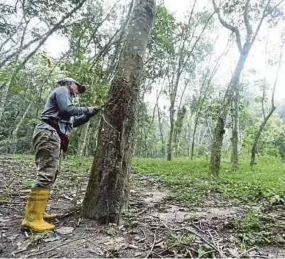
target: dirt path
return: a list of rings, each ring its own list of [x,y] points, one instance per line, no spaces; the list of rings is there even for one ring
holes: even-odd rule
[[[67,163],[63,167],[63,171],[53,190],[48,208],[62,215],[62,218],[54,221],[56,225],[56,231],[43,234],[34,234],[21,232],[20,225],[24,210],[24,205],[28,191],[28,179],[33,179],[34,170],[33,161],[22,159],[14,159],[7,157],[0,157],[0,171],[3,176],[0,183],[0,257],[114,257],[233,257],[248,256],[254,258],[268,258],[285,257],[285,251],[276,247],[251,247],[246,251],[241,252],[239,237],[235,232],[231,225],[232,220],[244,214],[244,208],[227,205],[229,201],[209,200],[206,206],[192,210],[170,202],[168,198],[170,191],[160,179],[152,176],[135,174],[131,176],[130,207],[129,212],[125,214],[121,225],[98,226],[94,221],[82,219],[77,208],[82,200],[87,181],[89,171],[71,173]]]

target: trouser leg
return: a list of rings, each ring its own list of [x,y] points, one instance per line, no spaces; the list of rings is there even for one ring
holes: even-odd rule
[[[51,188],[56,179],[59,161],[60,155],[60,139],[57,132],[48,130],[41,129],[36,132],[33,139],[33,143],[35,151],[35,158],[37,173],[37,177],[36,182],[34,187]]]

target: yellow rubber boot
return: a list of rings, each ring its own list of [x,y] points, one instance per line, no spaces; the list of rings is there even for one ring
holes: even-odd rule
[[[26,205],[25,212],[25,217],[22,222],[22,227],[27,227],[31,229],[36,232],[40,232],[47,231],[51,230],[55,228],[55,225],[49,223],[45,221],[44,221],[43,217],[47,204],[49,196],[49,189],[32,189]]]
[[[50,213],[44,212],[43,218],[44,220],[48,220],[55,219],[57,216],[58,215],[54,213]],[[27,192],[31,193],[31,190],[27,190]],[[49,194],[48,192],[48,196],[49,198]]]

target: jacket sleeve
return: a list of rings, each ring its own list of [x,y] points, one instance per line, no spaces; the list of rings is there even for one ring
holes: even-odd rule
[[[82,125],[88,122],[91,117],[90,115],[80,115],[82,116],[78,116],[74,117],[73,127],[77,127]]]
[[[62,115],[73,116],[90,115],[92,114],[92,110],[86,107],[76,107],[71,101],[71,99],[68,92],[68,89],[61,87],[63,88],[59,88],[56,94],[56,99],[59,110]]]

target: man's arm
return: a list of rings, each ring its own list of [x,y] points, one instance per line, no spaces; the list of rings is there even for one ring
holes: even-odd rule
[[[82,116],[77,116],[74,118],[73,127],[77,127],[82,125],[88,122],[89,120],[92,116],[90,115],[80,115]]]
[[[87,115],[75,116],[74,118],[73,127],[77,127],[82,125],[88,122],[90,118],[96,115],[101,109],[102,108],[100,108],[96,106],[95,106],[92,114]]]
[[[62,115],[72,116],[91,115],[92,115],[94,111],[93,110],[92,108],[82,107],[76,107],[71,101],[69,96],[68,89],[67,89],[63,87],[61,89],[60,87],[56,93],[56,99],[59,110]]]

